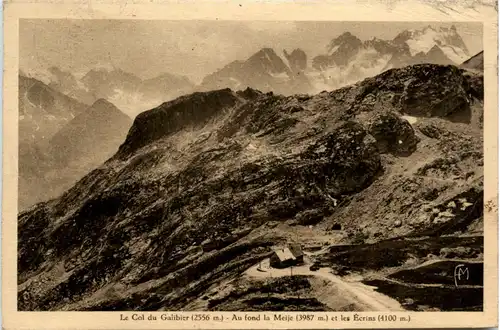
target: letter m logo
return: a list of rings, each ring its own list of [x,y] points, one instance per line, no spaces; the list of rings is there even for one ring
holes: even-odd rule
[[[464,264],[460,264],[456,266],[454,270],[454,277],[455,285],[457,288],[459,284],[468,280],[469,278],[469,270]]]

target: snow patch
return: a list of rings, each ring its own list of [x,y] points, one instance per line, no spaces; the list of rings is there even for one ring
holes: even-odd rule
[[[439,40],[437,32],[433,30],[426,29],[427,32],[422,33],[414,32],[413,34],[413,38],[406,41],[407,45],[409,46],[411,55],[413,56],[420,52],[426,53],[435,45],[437,40]]]

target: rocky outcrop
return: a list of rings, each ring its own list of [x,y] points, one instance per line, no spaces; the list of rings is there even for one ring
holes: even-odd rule
[[[119,153],[121,155],[135,151],[139,148],[167,135],[185,128],[190,125],[202,124],[214,116],[236,105],[240,101],[235,93],[228,89],[208,92],[200,92],[180,98],[163,104],[159,107],[150,111],[146,111],[137,116],[130,130],[124,143],[120,146]]]
[[[392,69],[374,77],[366,79],[358,84],[360,93],[353,95],[353,107],[359,111],[372,107],[391,109],[408,115],[422,117],[446,117],[459,112],[469,114],[469,118],[463,118],[464,121],[470,120],[470,107],[474,100],[482,101],[482,76],[467,73],[454,66],[445,66],[426,64],[421,64],[398,69]]]
[[[368,129],[369,133],[376,139],[378,148],[381,153],[387,153],[385,152],[393,153],[397,155],[408,155],[414,152],[417,148],[417,144],[419,140],[414,131],[410,123],[406,120],[398,116],[397,114],[388,112],[380,115],[373,119]]]

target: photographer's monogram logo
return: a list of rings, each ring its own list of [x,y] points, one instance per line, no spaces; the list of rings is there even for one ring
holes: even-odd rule
[[[469,270],[464,264],[460,264],[455,267],[454,274],[455,285],[458,289],[458,287],[461,281],[462,282],[469,280]]]

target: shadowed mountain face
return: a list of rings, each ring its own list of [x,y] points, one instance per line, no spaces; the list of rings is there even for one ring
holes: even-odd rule
[[[299,73],[302,71],[306,70],[307,66],[307,57],[306,53],[302,50],[297,48],[298,49],[294,49],[291,53],[289,53],[285,50],[283,50],[283,53],[288,62],[289,66],[292,71],[292,72]]]
[[[56,134],[52,138],[50,141],[51,152],[61,165],[71,162],[95,162],[100,163],[106,160],[116,152],[117,148],[122,142],[132,123],[131,119],[117,108],[111,103],[103,99],[99,99],[90,107],[84,112],[73,119]]]
[[[41,177],[51,168],[50,156],[46,152],[47,145],[52,136],[75,117],[84,112],[87,106],[57,91],[38,80],[19,75],[19,162],[18,166],[19,172],[19,204],[22,208],[28,204],[42,200],[42,195],[48,192],[44,185],[37,181]],[[33,190],[39,191],[31,195]],[[33,195],[39,196],[32,200]]]
[[[461,64],[460,67],[466,69],[472,70],[476,70],[482,72],[484,71],[484,55],[482,50],[481,52],[480,52]]]
[[[216,289],[225,281],[241,277],[242,272],[269,255],[271,246],[290,240],[292,226],[314,226],[314,237],[331,236],[330,227],[342,228],[345,234],[338,242],[351,243],[360,240],[377,240],[436,229],[432,233],[467,232],[482,219],[482,213],[463,211],[482,197],[483,175],[482,133],[480,127],[482,115],[482,76],[453,67],[425,64],[390,70],[351,86],[311,96],[281,96],[250,89],[237,92],[225,89],[187,95],[138,115],[122,145],[114,156],[82,179],[60,197],[19,214],[18,255],[19,310],[206,310],[211,308],[202,297],[209,288]],[[277,58],[265,51],[257,56],[252,68],[277,73],[286,70]],[[453,207],[449,201],[462,201]],[[267,56],[265,67],[260,61]],[[107,103],[105,109],[115,111]]]
[[[19,165],[19,196],[18,205],[21,210],[35,203],[56,197],[67,189],[92,169],[100,165],[117,151],[131,125],[132,120],[110,103],[104,100],[99,100],[90,107],[82,111],[70,120],[47,141],[20,144]],[[62,118],[54,116],[54,121]]]

